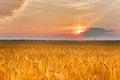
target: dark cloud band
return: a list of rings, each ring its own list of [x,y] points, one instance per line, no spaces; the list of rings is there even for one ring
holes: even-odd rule
[[[108,30],[101,28],[98,27],[94,28],[88,28],[84,33],[83,31],[82,35],[87,37],[96,36],[105,36],[112,35],[109,33],[113,31],[112,30]]]

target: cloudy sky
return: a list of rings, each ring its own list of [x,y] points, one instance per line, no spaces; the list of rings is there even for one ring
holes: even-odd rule
[[[88,39],[93,39],[93,36],[97,36],[97,39],[120,40],[120,13],[120,0],[0,0],[0,37],[1,39],[6,38],[27,38],[38,39],[36,38],[43,39],[79,39],[83,40]]]

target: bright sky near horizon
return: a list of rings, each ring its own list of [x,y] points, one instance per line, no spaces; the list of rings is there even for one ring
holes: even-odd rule
[[[82,39],[80,40],[88,39],[92,39],[93,36],[97,36],[98,39],[105,39],[120,40],[120,13],[120,0],[0,0],[0,37],[1,39],[6,38],[27,38],[54,39]]]

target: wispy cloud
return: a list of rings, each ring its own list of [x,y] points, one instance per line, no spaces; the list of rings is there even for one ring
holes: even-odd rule
[[[69,7],[74,7],[75,9],[79,9],[79,15],[76,16],[83,16],[79,18],[79,22],[82,24],[86,23],[86,24],[90,26],[90,27],[92,26],[96,27],[95,26],[112,27],[114,27],[112,26],[119,28],[119,23],[120,19],[119,15],[120,11],[120,7],[119,3],[120,5],[120,0],[66,0],[70,3],[65,5]],[[89,15],[88,17],[88,14],[92,14],[94,15]]]
[[[24,4],[25,0],[0,0],[0,18],[2,18],[13,15],[13,13],[14,15],[16,10],[17,10]]]

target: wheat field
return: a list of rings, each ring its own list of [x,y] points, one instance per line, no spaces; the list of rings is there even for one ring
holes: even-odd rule
[[[68,41],[64,42],[65,41],[61,42],[0,42],[0,80],[120,80],[120,42],[66,42]]]

